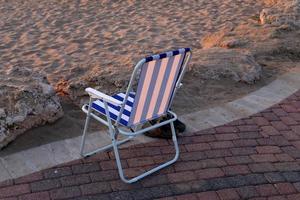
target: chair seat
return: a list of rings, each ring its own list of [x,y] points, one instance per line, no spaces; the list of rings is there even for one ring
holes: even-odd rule
[[[128,97],[126,104],[120,119],[119,123],[125,126],[127,126],[129,121],[133,105],[135,96],[135,93],[131,92]],[[121,107],[119,106],[114,105],[110,103],[108,103],[109,112],[111,120],[116,121],[119,115]],[[92,109],[97,112],[101,114],[106,115],[103,101],[101,100],[94,100],[92,104]],[[112,96],[112,97],[120,101],[123,101],[125,97],[125,93],[119,93]]]

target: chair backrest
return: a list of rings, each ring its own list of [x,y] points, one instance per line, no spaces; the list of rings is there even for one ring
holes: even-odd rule
[[[181,78],[185,70],[184,69],[190,56],[187,56],[187,53],[191,51],[188,47],[174,51],[172,51],[157,55],[155,55],[145,58],[141,67],[140,75],[138,83],[133,106],[128,124],[129,126],[138,124],[143,123],[149,120],[154,119],[163,115],[168,111],[171,102],[177,85]]]

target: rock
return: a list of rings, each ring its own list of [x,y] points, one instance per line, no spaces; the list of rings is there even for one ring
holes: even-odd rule
[[[8,70],[6,74],[1,74],[0,77],[0,149],[2,148],[12,141],[19,135],[23,133],[27,130],[33,127],[44,124],[48,122],[50,123],[55,121],[63,115],[63,110],[58,98],[55,93],[53,88],[48,83],[45,77],[27,68],[15,66]]]
[[[220,47],[227,48],[233,48],[241,46],[243,43],[242,44],[241,40],[237,39],[229,39],[231,40],[226,40],[222,42],[221,41]]]
[[[201,41],[202,48],[206,49],[214,47],[219,47],[221,42],[226,35],[226,32],[223,30],[217,32],[216,33],[210,34],[204,37],[203,38]]]
[[[200,51],[201,59],[198,65],[194,65],[192,69],[195,72],[205,79],[214,79],[227,78],[231,78],[235,81],[240,82],[244,82],[252,85],[256,81],[260,79],[262,72],[262,68],[255,60],[251,53],[247,52],[243,52],[231,49],[215,48],[210,49],[205,49]]]
[[[275,14],[274,10],[272,9],[263,9],[260,13],[260,21],[262,25],[269,24],[271,24],[277,20],[278,16],[276,15]]]
[[[236,36],[233,34],[233,30],[235,29],[222,29],[222,30],[215,32],[216,33],[206,35],[201,41],[201,46],[205,49],[216,47],[229,48],[234,48],[242,46],[244,43],[245,42],[241,40],[234,37]]]
[[[276,0],[272,1],[267,1],[266,3],[271,6],[271,7],[264,9],[260,12],[260,20],[261,24],[272,24],[280,26],[284,24],[289,24],[295,26],[300,26],[300,0]]]

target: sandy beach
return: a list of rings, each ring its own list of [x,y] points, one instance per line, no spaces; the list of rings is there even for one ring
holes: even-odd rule
[[[26,67],[45,74],[52,85],[59,91],[69,93],[69,87],[75,87],[86,82],[98,84],[107,92],[114,92],[111,84],[115,85],[119,91],[123,86],[122,81],[128,79],[133,66],[138,60],[150,54],[183,47],[192,47],[194,54],[191,65],[197,64],[200,56],[198,52],[201,48],[201,40],[203,36],[221,29],[235,26],[242,21],[247,21],[252,15],[257,15],[263,7],[262,1],[244,0],[246,1],[230,0],[222,2],[216,0],[210,1],[162,1],[158,3],[154,1],[68,1],[1,1],[0,12],[1,25],[0,36],[0,58],[1,74],[17,66]],[[120,75],[127,76],[120,79]]]
[[[293,65],[293,60],[283,60],[274,66],[269,64],[275,61],[270,58],[268,62],[258,63],[263,64],[263,68],[260,80],[253,84],[248,84],[234,81],[228,77],[222,77],[218,79],[211,79],[195,72],[201,62],[202,57],[203,38],[208,36],[218,31],[230,31],[239,26],[254,23],[259,16],[261,10],[267,6],[270,1],[254,0],[210,0],[190,1],[186,0],[178,1],[136,1],[132,0],[122,1],[84,1],[46,0],[10,1],[0,0],[0,74],[6,76],[16,67],[30,69],[37,73],[44,75],[64,102],[66,100],[75,106],[64,106],[65,111],[64,122],[71,127],[76,117],[69,120],[72,110],[76,113],[80,112],[77,106],[81,105],[85,96],[83,89],[88,86],[96,87],[109,94],[124,90],[128,81],[134,65],[140,59],[148,55],[182,47],[192,47],[193,55],[189,70],[184,78],[184,87],[177,95],[173,108],[181,114],[213,106],[233,100],[259,88],[273,80],[280,74],[286,71]],[[0,85],[6,85],[8,78],[0,80]],[[22,84],[22,82],[9,82],[11,86]],[[69,132],[79,128],[76,124]]]

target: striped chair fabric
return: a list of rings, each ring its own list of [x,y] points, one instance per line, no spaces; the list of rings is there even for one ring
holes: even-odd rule
[[[179,76],[186,52],[190,51],[190,48],[185,48],[172,51],[144,58],[146,59],[141,69],[139,80],[136,93],[130,93],[127,99],[125,108],[121,116],[119,123],[128,127],[139,124],[166,114],[169,108],[175,86]],[[111,119],[116,120],[119,114],[121,107],[110,104],[108,104]],[[93,101],[92,108],[100,113],[105,114],[104,104],[101,100]],[[125,95],[123,92],[112,96],[114,98],[123,101]]]
[[[135,97],[135,93],[133,92],[131,92],[128,97],[125,105],[124,110],[121,116],[119,123],[125,126],[127,126],[129,121],[129,118],[131,114],[134,101]],[[112,120],[116,121],[120,113],[121,107],[119,106],[114,105],[110,103],[108,103],[108,106],[110,117]],[[97,100],[92,103],[92,107],[95,111],[100,112],[100,113],[105,115],[105,109],[104,104],[102,100]],[[112,97],[120,101],[123,101],[125,97],[126,94],[124,93],[121,93],[117,94],[112,96]]]

